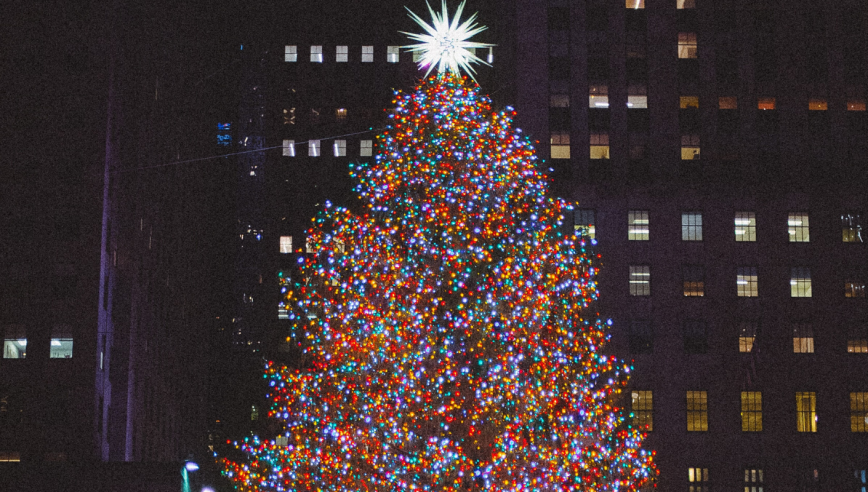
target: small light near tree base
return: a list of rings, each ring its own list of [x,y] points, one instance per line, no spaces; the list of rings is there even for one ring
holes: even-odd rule
[[[199,470],[199,466],[196,462],[189,461],[185,463],[185,469],[189,472],[193,472]]]

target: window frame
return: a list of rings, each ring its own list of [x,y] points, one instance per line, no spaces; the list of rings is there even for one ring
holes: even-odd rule
[[[366,139],[362,139],[360,142],[360,157],[369,157],[373,155],[373,140]]]
[[[868,433],[868,392],[850,392],[850,410],[851,432],[854,433]]]
[[[678,59],[698,59],[698,38],[696,32],[678,32],[678,52],[677,50]]]
[[[696,264],[684,264],[682,267],[682,289],[684,297],[704,297],[705,275],[704,266]]]
[[[650,241],[650,225],[649,210],[628,210],[628,241]]]
[[[791,267],[790,284],[790,298],[812,298],[812,288],[811,271],[810,267]]]
[[[333,151],[335,157],[346,157],[346,139],[335,139],[333,143]]]
[[[701,211],[688,211],[681,214],[682,238],[682,242],[703,242],[703,215]],[[696,219],[698,216],[698,222]]]
[[[570,131],[558,131],[551,133],[550,154],[551,159],[570,159],[571,152],[570,151]]]
[[[651,269],[649,264],[638,264],[636,265],[629,265],[629,292],[631,297],[651,297]],[[645,278],[646,280],[639,279],[641,277]]]
[[[737,267],[736,277],[737,291],[737,297],[753,298],[758,297],[758,271],[757,267],[749,266],[743,266],[741,267]],[[747,287],[740,287],[743,285]]]
[[[285,45],[285,56],[284,61],[288,63],[296,63],[298,60],[298,45]]]
[[[344,63],[348,62],[349,56],[349,45],[337,45],[335,52],[335,61],[338,63]]]
[[[310,45],[310,63],[323,63],[324,59],[323,50],[323,45]]]
[[[755,212],[747,211],[736,211],[734,219],[734,233],[736,242],[756,242],[756,216]]]
[[[790,243],[795,243],[810,242],[810,216],[808,212],[788,212],[787,223],[788,238]]]
[[[742,432],[762,432],[763,428],[762,415],[762,391],[741,391],[741,412]]]
[[[796,430],[800,433],[817,433],[817,428],[816,397],[816,392],[808,391],[803,392],[796,392]]]
[[[687,432],[708,432],[708,398],[707,391],[699,390],[688,390],[686,393],[686,402]]]
[[[308,152],[309,150],[308,157],[321,157],[321,140],[308,140]]]
[[[291,139],[283,139],[282,144],[282,157],[296,157],[295,150],[295,141]]]
[[[815,349],[815,344],[813,326],[811,323],[803,322],[797,322],[792,324],[793,334],[793,353],[798,353],[802,354],[807,353],[814,353]]]
[[[363,45],[361,48],[361,63],[374,63],[374,45]]]
[[[387,46],[386,59],[387,63],[399,63],[400,59],[400,46],[391,45]]]
[[[641,429],[645,432],[653,432],[653,390],[645,390],[635,389],[631,391],[631,412],[633,425]]]

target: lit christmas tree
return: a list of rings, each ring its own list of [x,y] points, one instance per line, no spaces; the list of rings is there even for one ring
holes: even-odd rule
[[[595,269],[585,250],[586,240],[571,233],[571,206],[547,195],[547,184],[529,140],[512,127],[513,110],[495,112],[477,84],[457,74],[466,49],[473,22],[449,23],[445,9],[428,30],[431,40],[419,39],[441,54],[428,57],[428,64],[446,59],[440,72],[427,78],[411,93],[397,94],[390,124],[379,137],[375,163],[351,168],[367,210],[361,215],[327,204],[309,235],[315,255],[301,261],[301,283],[293,290],[294,316],[303,332],[303,370],[267,365],[274,403],[270,415],[286,424],[280,440],[248,439],[235,445],[248,456],[242,464],[223,459],[224,472],[242,490],[329,491],[528,491],[561,490],[631,491],[650,484],[656,474],[651,453],[641,449],[642,434],[617,406],[630,367],[600,352],[608,340],[607,327],[588,306],[596,298]]]

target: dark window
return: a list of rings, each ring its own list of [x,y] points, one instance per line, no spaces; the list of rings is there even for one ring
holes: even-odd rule
[[[549,74],[551,79],[556,80],[568,80],[570,75],[570,66],[568,57],[549,57]]]
[[[700,297],[704,296],[704,270],[702,265],[685,265],[683,268],[683,295],[687,297]]]
[[[557,30],[569,30],[569,23],[570,15],[569,8],[565,7],[548,7],[548,27],[550,31]]]
[[[649,354],[653,352],[653,331],[651,322],[648,320],[634,320],[630,323],[629,338],[629,349],[631,354]]]
[[[608,59],[601,57],[593,57],[588,59],[588,76],[589,80],[608,80],[609,76],[609,68]]]
[[[597,7],[588,7],[586,16],[587,28],[590,31],[606,31],[608,28],[608,12],[607,8],[603,6]]]
[[[708,349],[706,323],[701,320],[686,320],[684,323],[684,349],[686,353],[697,354],[705,354]]]

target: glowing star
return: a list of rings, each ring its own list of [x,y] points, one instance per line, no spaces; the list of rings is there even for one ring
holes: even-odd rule
[[[450,71],[459,76],[462,68],[472,79],[475,72],[470,64],[478,62],[489,66],[489,63],[476,56],[469,48],[485,48],[494,46],[494,44],[468,41],[471,37],[485,30],[487,26],[478,26],[475,22],[477,13],[461,24],[459,20],[465,4],[466,0],[460,4],[451,23],[448,16],[446,1],[442,0],[442,14],[436,14],[428,3],[428,8],[432,18],[432,25],[428,24],[421,18],[407,8],[411,18],[429,34],[402,33],[421,43],[403,46],[413,52],[421,53],[420,67],[428,66],[427,77],[436,65],[440,73]]]

